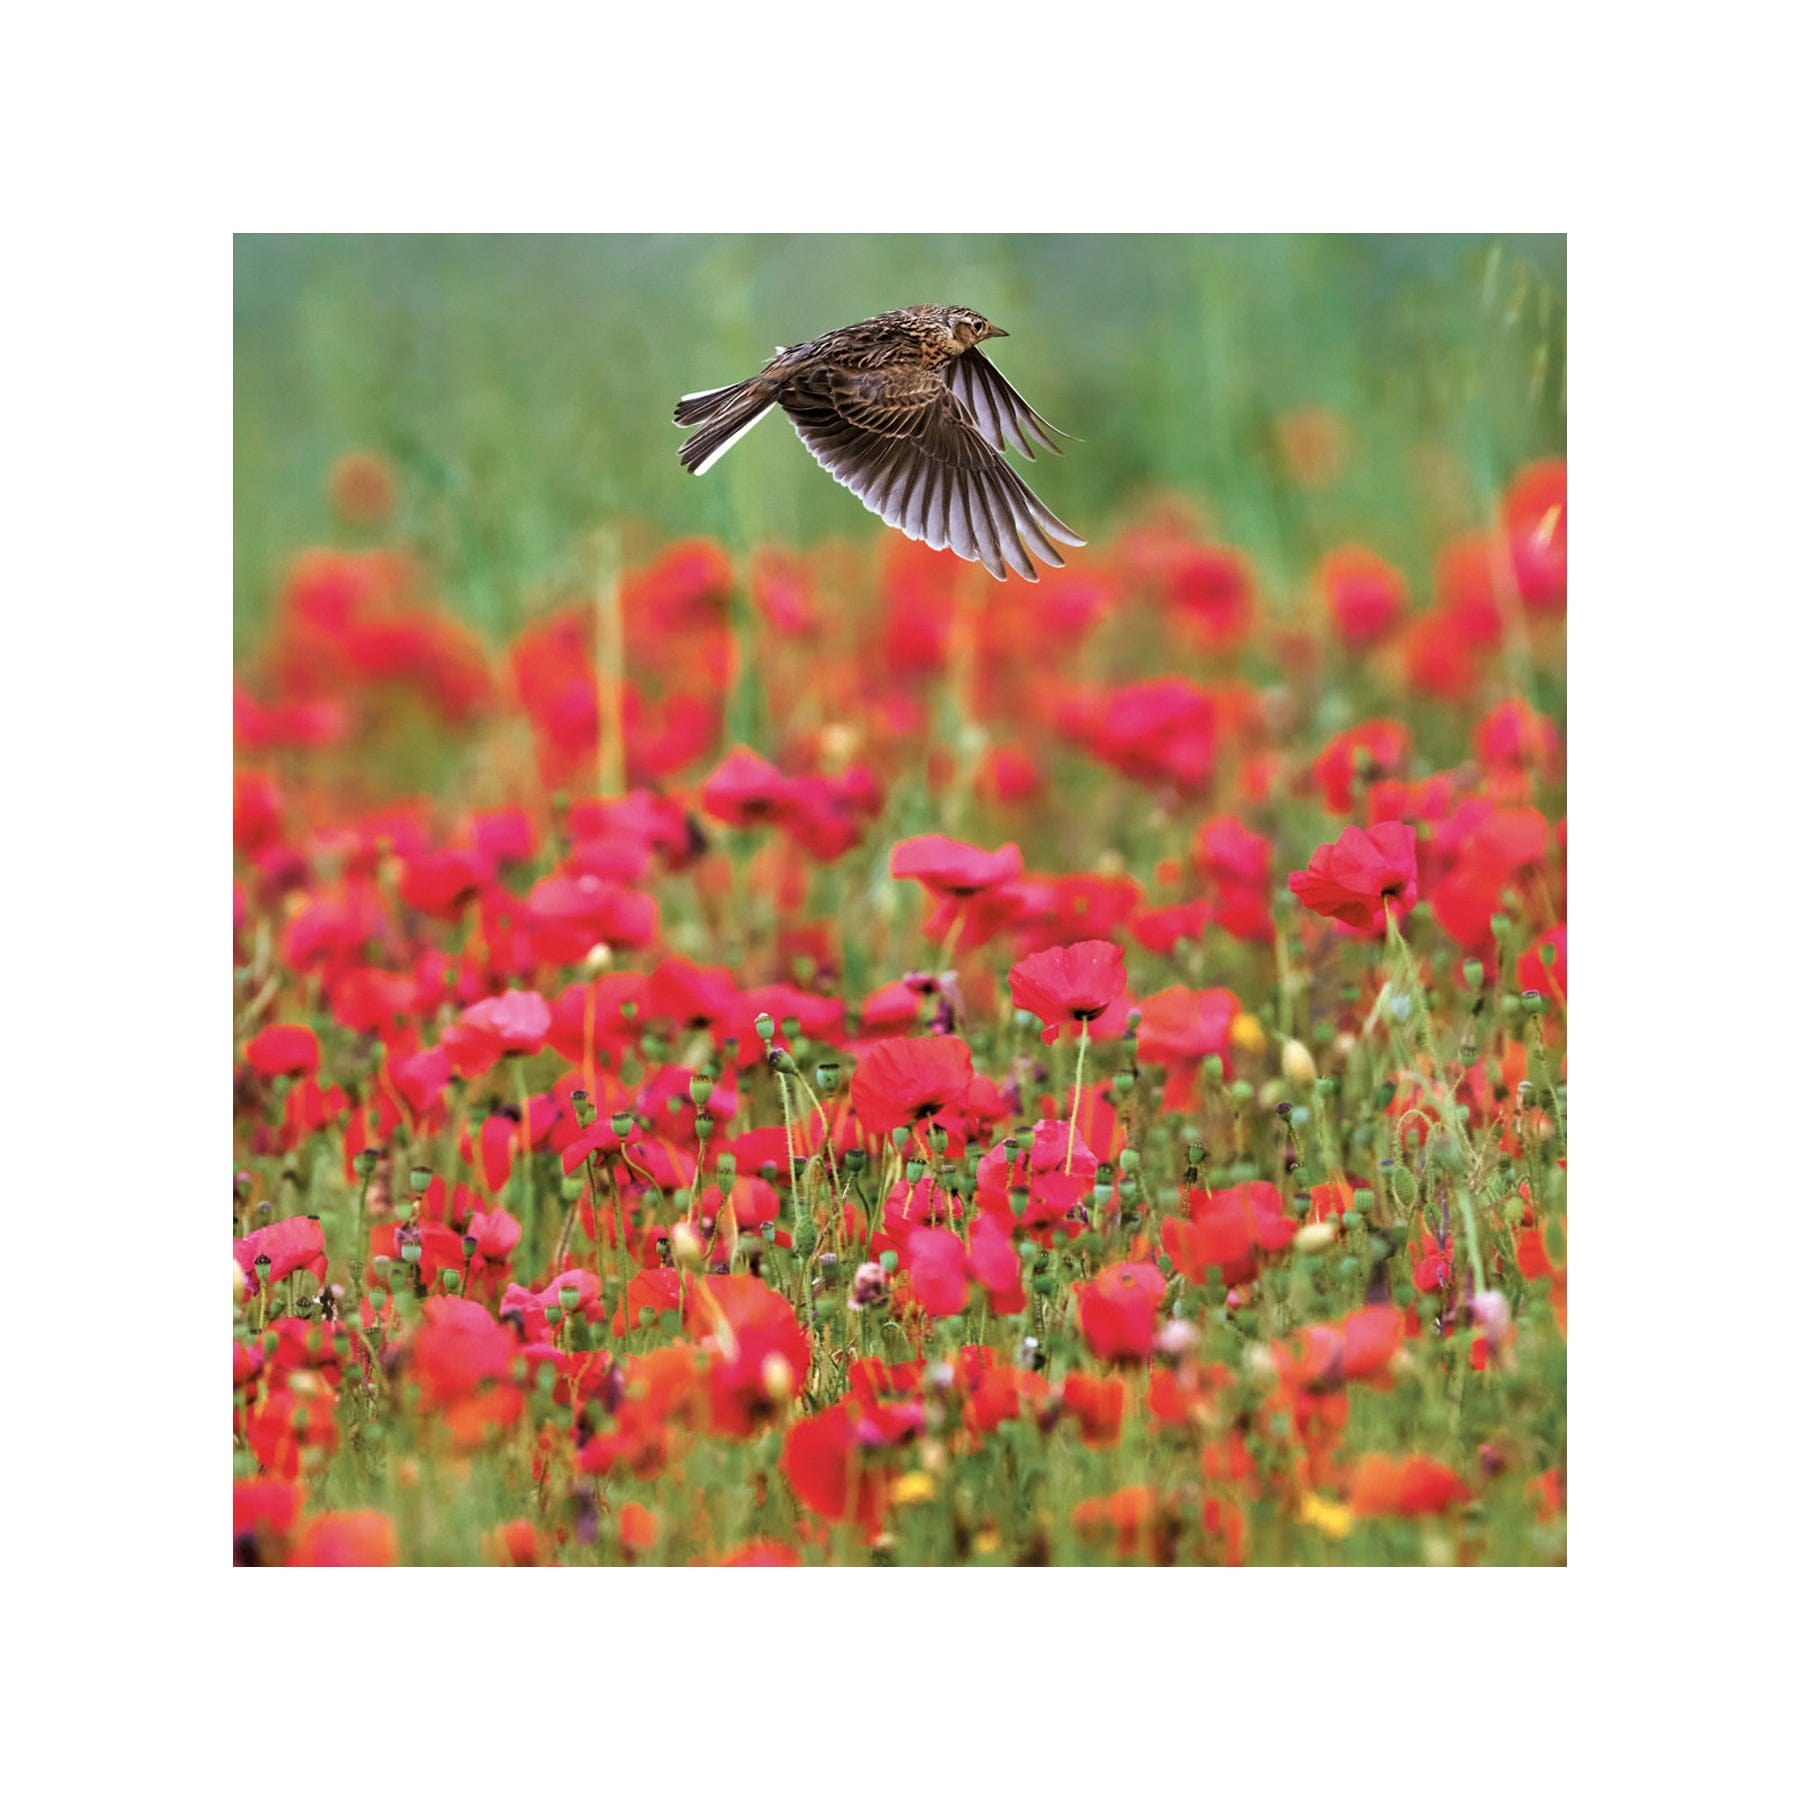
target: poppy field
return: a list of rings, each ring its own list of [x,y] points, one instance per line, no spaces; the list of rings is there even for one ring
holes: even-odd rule
[[[480,582],[421,521],[458,515],[455,488],[406,447],[341,445],[317,475],[321,528],[281,549],[265,604],[238,619],[233,764],[233,1529],[238,1564],[885,1566],[1559,1564],[1565,1561],[1568,966],[1565,771],[1566,464],[1553,445],[1506,457],[1388,543],[1377,507],[1321,537],[1296,523],[1357,461],[1355,394],[1271,419],[1260,530],[1239,533],[1202,483],[1144,471],[1076,517],[1090,542],[1028,585],[883,530],[774,424],[759,450],[819,480],[801,527],[718,505],[673,464],[652,505],[590,507],[551,573],[507,611],[468,599]],[[1062,468],[1106,451],[1080,441],[1030,474],[1060,511]],[[692,493],[695,529],[663,522]]]

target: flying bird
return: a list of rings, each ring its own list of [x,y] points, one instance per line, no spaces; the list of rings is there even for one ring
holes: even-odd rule
[[[1008,564],[1028,582],[1038,579],[1032,556],[1056,568],[1065,564],[1056,543],[1080,548],[1085,543],[1034,496],[1002,454],[1010,446],[1035,461],[1034,444],[1061,454],[1051,435],[1064,436],[1029,406],[977,346],[1008,334],[968,307],[914,306],[884,313],[778,353],[759,373],[737,384],[681,397],[674,414],[675,425],[696,428],[679,453],[684,468],[701,475],[773,407],[780,406],[818,462],[884,521],[934,549],[948,548],[1004,581]]]

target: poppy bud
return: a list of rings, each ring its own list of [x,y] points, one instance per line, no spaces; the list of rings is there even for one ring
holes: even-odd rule
[[[907,1161],[905,1171],[908,1184],[915,1184],[925,1175],[926,1165],[922,1159],[915,1157]]]
[[[791,1053],[785,1049],[772,1049],[765,1058],[770,1066],[783,1076],[797,1076],[799,1072],[797,1063]]]
[[[610,968],[613,960],[613,953],[610,945],[604,942],[596,942],[588,951],[585,958],[585,965],[589,971],[598,973]]]
[[[366,1178],[374,1173],[379,1161],[379,1152],[373,1148],[367,1148],[357,1153],[355,1161],[358,1172]]]
[[[947,1128],[934,1122],[930,1127],[928,1133],[928,1140],[933,1153],[942,1157],[947,1151],[949,1139]]]
[[[579,1177],[565,1176],[560,1183],[560,1196],[565,1203],[572,1203],[579,1199],[584,1189],[584,1183]]]
[[[882,1252],[879,1258],[880,1266],[890,1277],[898,1267],[898,1252],[892,1249],[887,1249]]]
[[[858,1176],[867,1168],[867,1152],[859,1147],[853,1147],[845,1153],[845,1167],[852,1176]]]
[[[716,1122],[710,1112],[700,1111],[695,1116],[694,1127],[697,1139],[702,1143],[708,1142],[713,1134]]]
[[[399,1246],[403,1260],[410,1265],[418,1264],[422,1257],[422,1243],[414,1237],[405,1239]]]
[[[714,1088],[713,1077],[703,1072],[697,1072],[690,1077],[688,1091],[690,1100],[697,1109],[704,1109],[709,1104]]]
[[[465,1234],[461,1240],[463,1252],[466,1259],[472,1259],[476,1253],[479,1241],[474,1234]]]
[[[432,1172],[428,1167],[416,1166],[410,1171],[409,1180],[412,1193],[423,1195],[429,1188],[432,1178]]]
[[[1286,1038],[1281,1048],[1281,1068],[1284,1079],[1295,1088],[1311,1087],[1318,1079],[1316,1066],[1312,1054],[1302,1042],[1294,1038]]]
[[[442,1273],[442,1281],[446,1291],[453,1294],[457,1293],[460,1289],[462,1281],[462,1272],[454,1268],[447,1268]]]
[[[591,1125],[598,1112],[585,1089],[575,1089],[571,1095],[571,1102],[578,1120],[584,1129]]]
[[[1113,1092],[1120,1098],[1128,1098],[1134,1089],[1136,1081],[1136,1070],[1127,1068],[1118,1072],[1112,1079]]]
[[[1255,1090],[1251,1082],[1243,1077],[1232,1082],[1229,1092],[1234,1102],[1241,1106],[1250,1103],[1254,1098]]]
[[[890,1132],[890,1140],[894,1148],[898,1151],[903,1151],[912,1135],[911,1129],[906,1126],[895,1126]]]
[[[1418,1187],[1416,1179],[1411,1170],[1403,1165],[1398,1165],[1392,1170],[1391,1183],[1394,1194],[1404,1204],[1410,1207],[1418,1199]]]
[[[1484,974],[1483,966],[1479,959],[1470,958],[1463,962],[1462,971],[1465,982],[1470,988],[1479,989],[1482,985]]]
[[[267,1284],[272,1267],[272,1259],[265,1253],[257,1255],[254,1259],[254,1268],[260,1283]]]
[[[1215,1053],[1206,1056],[1203,1060],[1201,1066],[1203,1077],[1207,1085],[1215,1087],[1222,1083],[1224,1066],[1222,1057]]]
[[[610,1128],[614,1136],[623,1141],[631,1134],[636,1121],[630,1111],[620,1110],[612,1114],[609,1121]]]
[[[547,1322],[553,1326],[559,1324],[563,1316],[563,1310],[559,1304],[552,1303],[545,1306],[545,1317]]]
[[[1330,1246],[1338,1234],[1335,1221],[1329,1219],[1302,1225],[1292,1240],[1297,1253],[1305,1255],[1317,1254]]]
[[[772,1042],[776,1029],[775,1022],[768,1012],[762,1012],[755,1016],[754,1024],[756,1032],[766,1046]]]
[[[1544,1010],[1544,1001],[1541,993],[1535,989],[1525,989],[1520,996],[1522,1008],[1526,1014],[1533,1016],[1542,1014]]]
[[[578,1303],[580,1298],[580,1287],[570,1284],[559,1285],[558,1294],[561,1305],[565,1310],[572,1311]]]
[[[763,1360],[760,1371],[761,1384],[765,1395],[777,1407],[784,1406],[793,1396],[795,1384],[793,1366],[786,1357],[778,1352],[770,1352]]]

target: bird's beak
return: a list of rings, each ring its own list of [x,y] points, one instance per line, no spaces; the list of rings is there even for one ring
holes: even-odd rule
[[[1011,334],[1005,330],[990,324],[987,329],[986,336],[990,338],[1002,338]]]

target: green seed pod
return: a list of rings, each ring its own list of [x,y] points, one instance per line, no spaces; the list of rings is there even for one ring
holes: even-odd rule
[[[772,1042],[776,1029],[774,1019],[766,1012],[762,1012],[755,1016],[754,1026],[760,1040],[766,1045]]]

